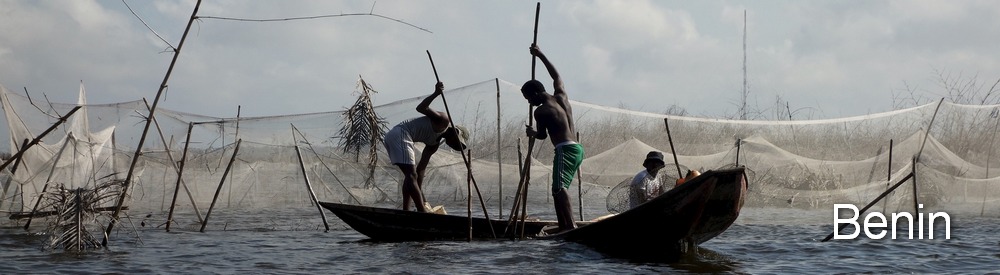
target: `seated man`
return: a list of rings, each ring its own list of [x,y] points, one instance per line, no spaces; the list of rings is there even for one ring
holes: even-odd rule
[[[665,163],[663,159],[663,153],[656,151],[650,151],[647,155],[643,163],[644,170],[640,171],[633,179],[630,185],[629,202],[629,209],[633,208],[660,195],[663,191],[662,185],[660,181],[657,177],[658,172],[665,167]]]

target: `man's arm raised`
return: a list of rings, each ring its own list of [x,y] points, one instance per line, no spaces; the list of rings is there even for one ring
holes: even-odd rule
[[[535,56],[540,59],[545,66],[549,74],[553,80],[553,86],[554,88],[553,95],[560,96],[564,96],[566,95],[561,78],[558,72],[555,68],[536,44],[532,44],[530,48],[531,54]]]
[[[429,96],[424,99],[417,105],[416,110],[420,113],[426,116],[431,118],[434,122],[436,126],[442,125],[446,125],[449,121],[447,115],[441,112],[431,109],[430,105],[438,96],[443,94],[444,87],[442,82],[438,82],[435,86],[435,91]]]

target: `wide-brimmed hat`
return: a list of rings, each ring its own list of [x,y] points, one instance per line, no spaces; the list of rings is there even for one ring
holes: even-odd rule
[[[456,135],[461,144],[463,148],[467,148],[467,141],[469,137],[469,135],[468,131],[465,127],[461,126],[454,126],[456,127],[452,128],[456,130]]]
[[[664,157],[662,153],[658,151],[651,151],[646,155],[646,159],[643,162],[643,166],[645,166],[650,162],[654,161],[659,163],[660,165],[664,165],[665,163],[663,159],[663,157]]]

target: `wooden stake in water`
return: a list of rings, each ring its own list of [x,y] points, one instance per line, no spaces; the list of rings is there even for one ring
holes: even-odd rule
[[[678,179],[684,179],[684,176],[681,170],[680,166],[674,146],[673,142],[672,141],[672,136],[670,131],[669,122],[669,118],[664,118],[665,126],[668,138],[668,142],[670,146],[674,161],[679,177]]]
[[[310,195],[310,197],[314,205],[316,205],[317,209],[319,212],[325,227],[325,232],[329,232],[330,228],[325,215],[322,208],[319,204],[313,189],[309,180],[308,174],[306,169],[301,155],[300,149],[296,144],[295,149],[300,166],[301,170],[303,174],[304,180]]]
[[[231,159],[227,165],[219,185],[216,191],[209,209],[206,214],[205,219],[201,227],[200,232],[204,232],[206,226],[210,215],[216,203],[223,186],[223,185],[226,180],[227,176],[230,171],[232,166],[235,161],[242,139],[238,139],[233,152]]]
[[[176,201],[179,190],[182,185],[182,177],[184,169],[184,166],[186,162],[186,158],[190,143],[192,128],[193,130],[193,123],[189,122],[189,125],[186,137],[185,143],[177,173],[177,180],[175,184],[175,191],[173,195],[171,204],[167,219],[165,228],[166,232],[170,232],[170,227],[174,211],[176,205]],[[204,219],[201,218],[199,213],[198,216],[202,223],[204,223]],[[193,198],[192,199],[192,205],[195,205]],[[194,207],[195,210],[197,214],[197,207]]]
[[[41,192],[38,197],[29,215],[24,228],[27,232],[32,221],[32,218],[36,212],[47,189],[55,173],[56,168],[58,167],[58,163],[64,151],[73,138],[72,132],[65,141],[56,155],[53,162],[52,167]]]
[[[130,166],[125,178],[121,195],[119,197],[109,223],[105,230],[102,246],[107,246],[109,237],[116,223],[129,190],[136,165],[141,154],[144,143],[161,96],[166,89],[169,78],[175,65],[190,29],[197,16],[201,1],[202,0],[198,0],[193,10],[178,46],[174,51],[174,55],[152,104],[146,117],[146,122],[132,159]]]

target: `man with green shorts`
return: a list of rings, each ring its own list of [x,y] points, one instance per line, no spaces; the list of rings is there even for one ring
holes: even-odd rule
[[[575,129],[572,117],[572,110],[560,76],[554,67],[540,50],[536,44],[532,44],[529,49],[531,54],[541,60],[553,80],[554,93],[550,95],[546,92],[543,84],[536,80],[527,81],[521,88],[521,92],[530,105],[537,106],[534,112],[534,118],[538,127],[538,131],[527,125],[526,132],[527,136],[539,139],[545,139],[549,137],[555,148],[555,155],[553,161],[553,172],[552,195],[560,231],[568,230],[575,228],[568,189],[584,157],[584,151],[583,146],[576,142],[573,136]]]

